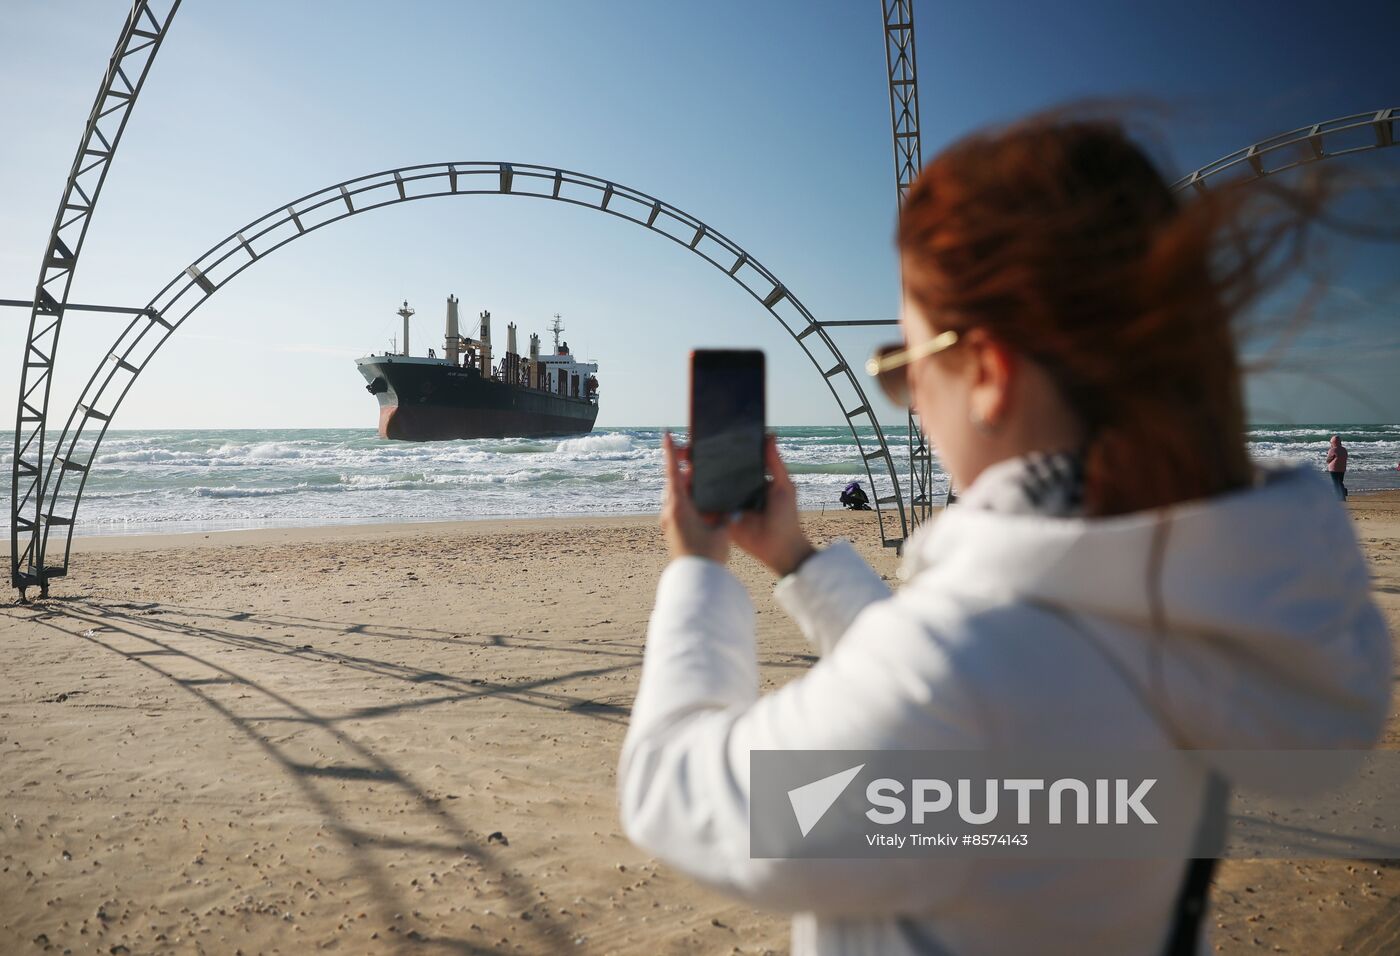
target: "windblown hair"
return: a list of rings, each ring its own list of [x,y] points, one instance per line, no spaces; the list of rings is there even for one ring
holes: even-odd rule
[[[1045,114],[1000,130],[975,134],[950,146],[926,166],[908,194],[897,238],[906,289],[935,329],[977,327],[1045,368],[1086,428],[1085,509],[1091,516],[1121,514],[1214,495],[1248,485],[1253,471],[1246,447],[1241,368],[1234,320],[1303,255],[1307,225],[1324,202],[1323,180],[1312,178],[1299,190],[1242,182],[1178,200],[1154,164],[1117,121]]]

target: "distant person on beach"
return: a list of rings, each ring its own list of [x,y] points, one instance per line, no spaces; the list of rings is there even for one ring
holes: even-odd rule
[[[1344,478],[1347,466],[1348,452],[1337,435],[1331,435],[1326,461],[1326,468],[1332,480],[1335,491],[1339,500],[1346,500],[1348,492],[1344,483]]]
[[[1277,194],[1226,187],[1180,198],[1116,122],[1048,116],[960,140],[927,165],[907,196],[897,238],[903,276],[902,342],[878,351],[874,367],[888,396],[911,405],[961,499],[907,540],[897,593],[843,540],[818,549],[801,529],[794,486],[770,439],[768,509],[713,527],[691,501],[685,452],[665,436],[666,487],[661,519],[672,560],[660,576],[635,703],[619,766],[620,816],[626,833],[637,845],[702,883],[754,905],[793,913],[793,954],[1082,953],[1184,954],[1209,951],[1201,918],[1214,860],[1194,860],[1190,840],[1179,841],[1174,861],[998,858],[753,859],[750,759],[755,751],[1156,751],[1190,780],[1200,798],[1172,807],[1195,828],[1220,809],[1227,787],[1262,781],[1226,776],[1213,751],[1369,748],[1382,729],[1390,697],[1390,642],[1352,526],[1313,467],[1256,467],[1247,452],[1241,369],[1231,321],[1264,291],[1260,270],[1290,256],[1317,213],[1318,196],[1305,192],[1257,230],[1254,204]],[[809,672],[762,694],[752,599],[726,563],[735,545],[776,575],[775,597],[821,656]]]
[[[852,510],[871,510],[868,497],[857,480],[847,484],[841,493],[839,499],[844,508]]]

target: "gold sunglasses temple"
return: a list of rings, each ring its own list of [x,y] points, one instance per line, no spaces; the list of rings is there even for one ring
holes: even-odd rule
[[[882,373],[908,364],[918,359],[951,348],[958,340],[958,333],[954,330],[946,330],[917,348],[900,350],[882,357],[871,357],[864,366],[869,375],[876,376]]]

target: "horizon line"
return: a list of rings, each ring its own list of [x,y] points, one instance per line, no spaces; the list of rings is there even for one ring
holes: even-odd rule
[[[334,430],[373,431],[375,426],[341,425],[314,425],[280,426],[270,425],[206,426],[142,425],[144,426],[112,427],[107,432],[162,431],[317,431]],[[1334,428],[1388,426],[1400,426],[1400,421],[1368,421],[1257,422],[1246,423],[1246,429],[1285,427],[1290,428]],[[682,431],[688,429],[686,424],[623,424],[597,426],[593,432],[614,429],[637,429]],[[840,422],[817,423],[767,423],[765,427],[776,428],[844,428],[847,424]],[[879,422],[880,428],[888,430],[905,429],[906,422]],[[504,436],[509,437],[580,437],[592,431],[569,436]],[[862,425],[857,428],[870,429],[871,425]],[[2,434],[12,434],[14,430],[5,430]]]

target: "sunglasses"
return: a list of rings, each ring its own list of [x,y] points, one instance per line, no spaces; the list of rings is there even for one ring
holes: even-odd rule
[[[941,352],[957,344],[960,334],[954,330],[947,330],[918,346],[911,348],[904,347],[902,343],[883,346],[876,350],[865,366],[867,373],[874,377],[888,399],[897,406],[908,407],[910,403],[910,393],[907,372],[908,366],[916,360]]]

